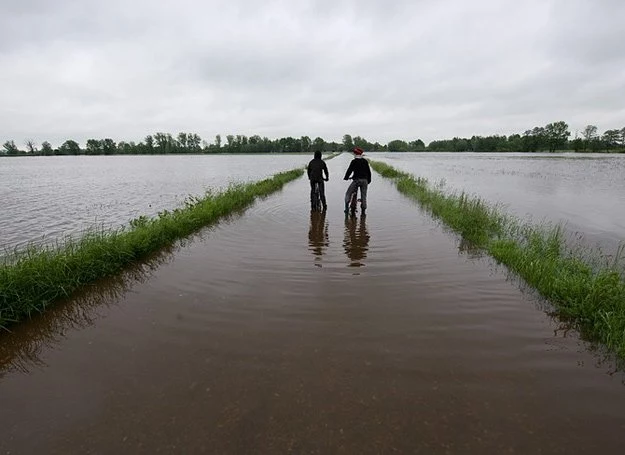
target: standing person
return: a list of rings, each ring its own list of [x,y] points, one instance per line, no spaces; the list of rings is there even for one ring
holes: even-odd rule
[[[321,151],[315,151],[313,160],[310,161],[307,168],[307,172],[311,187],[310,198],[311,196],[311,207],[313,203],[314,191],[314,185],[318,183],[321,202],[323,207],[323,211],[327,211],[327,205],[325,196],[324,181],[329,181],[329,174],[326,163],[321,158]],[[325,178],[322,176],[325,175]]]
[[[344,176],[344,180],[348,180],[353,171],[352,183],[348,187],[345,197],[345,213],[348,213],[350,200],[352,193],[356,191],[360,187],[361,197],[361,212],[364,216],[367,206],[367,190],[368,186],[371,182],[371,171],[368,161],[363,156],[363,150],[358,147],[353,148],[354,158],[351,162]]]

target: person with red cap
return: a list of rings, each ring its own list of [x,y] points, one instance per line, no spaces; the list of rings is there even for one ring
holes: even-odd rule
[[[353,148],[354,158],[351,162],[344,176],[344,180],[348,180],[353,172],[352,182],[349,186],[345,195],[345,213],[348,213],[351,196],[360,187],[361,199],[361,212],[364,216],[367,206],[367,190],[368,186],[371,182],[371,170],[368,162],[363,156],[363,150],[358,147]]]

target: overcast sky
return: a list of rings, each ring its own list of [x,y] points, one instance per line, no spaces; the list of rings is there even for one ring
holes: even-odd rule
[[[322,0],[228,1],[171,0],[0,0],[0,141],[12,139],[22,148],[26,139],[49,140],[54,146],[71,137],[84,145],[85,139],[110,137],[115,140],[138,141],[155,132],[195,132],[211,142],[216,134],[257,134],[272,138],[305,135],[339,141],[345,133],[384,143],[394,138],[431,140],[461,136],[522,133],[525,129],[564,119],[574,133],[588,124],[596,124],[600,131],[625,127],[625,0]]]

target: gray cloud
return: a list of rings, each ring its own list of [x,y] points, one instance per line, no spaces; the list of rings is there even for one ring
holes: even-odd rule
[[[625,30],[621,25],[625,5],[619,0],[584,1],[434,0],[384,2],[375,0],[265,1],[178,1],[0,0],[0,139],[61,142],[67,138],[112,137],[117,140],[138,140],[155,131],[195,131],[210,140],[215,134],[260,134],[274,137],[305,134],[338,140],[347,132],[383,142],[398,137],[432,139],[477,134],[509,134],[557,120],[566,120],[574,131],[591,122],[601,129],[625,127],[625,113],[621,100],[625,85]]]

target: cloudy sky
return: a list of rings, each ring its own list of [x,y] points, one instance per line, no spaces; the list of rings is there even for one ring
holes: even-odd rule
[[[12,139],[21,147],[27,139],[48,140],[57,146],[66,139],[110,138],[136,142],[155,132],[195,132],[211,142],[217,133],[276,137],[305,135],[339,141],[345,133],[383,142],[396,138],[432,140],[460,136],[521,133],[532,127],[564,119],[574,132],[591,123],[603,130],[625,127],[625,1],[621,0],[257,0],[0,0],[0,141]]]

